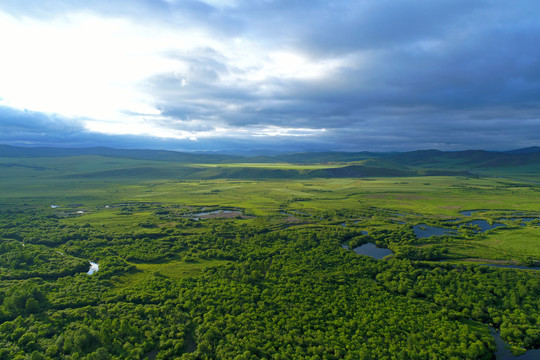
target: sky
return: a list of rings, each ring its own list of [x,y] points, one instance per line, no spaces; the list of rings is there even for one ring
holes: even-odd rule
[[[0,1],[0,144],[27,146],[147,148],[193,151],[254,152],[264,150],[287,152],[314,151],[405,151],[421,149],[459,150],[472,149],[505,150],[540,145],[540,2],[534,0],[87,0],[4,0]]]

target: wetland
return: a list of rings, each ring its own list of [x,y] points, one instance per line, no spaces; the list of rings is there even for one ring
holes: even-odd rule
[[[218,168],[224,173],[230,170],[236,178],[219,177],[213,167],[191,164],[187,167],[156,161],[114,158],[115,166],[126,170],[110,172],[110,157],[27,158],[8,160],[26,165],[6,167],[0,181],[4,193],[0,205],[0,358],[89,359],[144,359],[148,355],[157,359],[294,358],[318,359],[397,358],[487,359],[496,355],[499,342],[490,332],[490,325],[514,353],[536,354],[540,345],[539,272],[520,265],[540,262],[537,185],[524,186],[519,180],[501,182],[495,177],[436,176],[378,177],[321,177],[284,179],[260,176],[274,170],[296,171],[299,165],[229,164]],[[193,179],[193,169],[208,171],[210,179]],[[484,262],[514,264],[512,268],[478,265]],[[238,179],[237,175],[243,170],[258,177]],[[302,172],[310,171],[309,165],[302,165]],[[311,168],[321,172],[322,163]]]

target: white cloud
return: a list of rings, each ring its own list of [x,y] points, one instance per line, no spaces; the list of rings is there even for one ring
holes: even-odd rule
[[[203,2],[214,7],[219,8],[224,8],[235,7],[238,5],[238,1],[234,0],[200,0]]]
[[[299,128],[295,128],[272,126],[268,126],[254,132],[254,136],[258,136],[259,137],[263,136],[295,137],[311,137],[318,134],[328,131],[324,128],[320,129]]]
[[[164,30],[138,27],[127,20],[106,18],[101,18],[91,13],[79,13],[60,16],[50,20],[38,20],[26,18],[14,18],[0,13],[0,33],[12,35],[2,39],[3,54],[0,58],[0,95],[5,105],[21,109],[60,114],[67,117],[117,121],[121,119],[128,121],[127,113],[159,114],[153,97],[138,90],[138,84],[154,74],[182,70],[185,65],[164,55],[163,50],[167,46],[186,47],[196,46],[198,36],[189,30],[184,33],[172,34]]]
[[[287,79],[293,79],[310,80],[323,78],[332,74],[333,71],[345,65],[345,61],[342,59],[318,60],[310,59],[299,53],[288,51],[275,51],[268,54],[266,58],[259,60],[260,66],[253,68],[248,68],[246,79],[254,81],[265,81],[272,78]]]
[[[341,2],[206,0],[192,1],[104,0],[74,1],[0,0],[0,108],[26,109],[41,113],[31,133],[48,134],[44,124],[60,118],[67,128],[84,129],[103,134],[124,134],[176,139],[197,139],[202,144],[225,139],[231,143],[251,140],[259,142],[284,140],[289,144],[312,139],[359,147],[358,140],[389,143],[396,147],[420,141],[437,144],[442,133],[454,142],[470,143],[460,131],[452,127],[453,119],[469,119],[481,130],[489,119],[503,117],[509,128],[533,139],[538,122],[524,124],[525,119],[538,119],[539,73],[535,67],[540,57],[538,24],[532,11],[539,6],[531,0],[521,7],[500,1],[493,2],[457,0],[437,2],[422,0],[407,1],[397,7],[394,1]],[[10,126],[20,128],[19,123],[31,122],[29,116],[13,117],[9,110],[0,115],[0,136]],[[413,125],[416,121],[433,136],[420,135]]]
[[[169,55],[194,53],[201,48],[212,49],[234,71],[220,74],[217,83],[257,89],[261,92],[273,91],[268,84],[271,79],[295,79],[306,80],[324,78],[343,65],[343,60],[314,60],[293,51],[269,51],[256,42],[240,38],[233,38],[227,43],[213,39],[202,29],[165,27],[160,28],[138,25],[127,19],[100,17],[91,12],[81,12],[59,15],[51,19],[15,18],[0,12],[0,33],[13,35],[2,39],[3,54],[0,58],[0,89],[1,105],[22,109],[57,114],[82,121],[84,126],[91,131],[113,134],[145,134],[153,136],[179,138],[218,136],[228,131],[190,132],[166,128],[167,118],[161,116],[160,106],[170,105],[149,89],[141,86],[146,80],[160,74],[173,74],[179,80],[179,87],[188,87],[196,74],[190,73],[190,60]],[[218,105],[221,99],[201,98],[189,100],[195,104]],[[287,129],[257,132],[257,135],[290,134]],[[234,6],[233,2],[214,2],[216,6]],[[215,114],[215,127],[219,126],[219,114]]]

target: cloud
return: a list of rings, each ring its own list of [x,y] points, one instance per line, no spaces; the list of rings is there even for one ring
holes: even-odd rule
[[[3,41],[3,55],[0,59],[0,103],[5,109],[27,110],[27,121],[36,127],[20,127],[16,136],[35,138],[36,130],[66,126],[65,137],[77,137],[87,143],[100,136],[139,137],[153,146],[209,149],[270,147],[276,143],[291,149],[348,150],[393,150],[419,148],[459,149],[477,147],[504,149],[538,144],[535,137],[540,121],[540,49],[540,24],[534,15],[540,6],[532,0],[523,0],[519,5],[500,0],[476,0],[330,1],[164,0],[13,1],[7,0],[0,5],[0,32],[15,35]],[[0,126],[14,133],[16,125],[2,117]]]

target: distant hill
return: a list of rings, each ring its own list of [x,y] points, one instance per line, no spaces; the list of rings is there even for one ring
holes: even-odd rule
[[[60,157],[69,156],[96,155],[110,157],[137,159],[142,160],[165,161],[184,163],[199,163],[203,164],[216,163],[225,163],[244,162],[248,161],[261,163],[266,162],[276,162],[273,159],[261,156],[250,158],[239,156],[231,155],[190,153],[162,150],[132,149],[117,149],[105,147],[75,148],[28,147],[18,147],[6,145],[0,145],[0,157]]]
[[[507,152],[498,152],[479,150],[472,150],[453,152],[445,152],[434,150],[426,150],[424,151],[417,151],[384,155],[386,159],[412,167],[445,169],[478,170],[489,168],[504,168],[521,166],[536,166],[540,165],[540,152],[527,151]]]
[[[506,153],[511,154],[523,154],[536,153],[540,152],[540,147],[536,146],[532,146],[534,147],[529,147],[525,148],[506,151]]]
[[[351,162],[360,161],[368,159],[378,158],[382,155],[380,154],[369,152],[308,152],[304,153],[298,153],[278,155],[273,156],[273,158],[283,162],[292,163],[322,163],[345,162]]]
[[[315,164],[353,162],[371,163],[372,164],[379,163],[374,167],[417,167],[463,169],[470,169],[486,167],[501,167],[521,165],[533,165],[539,163],[540,155],[540,146],[501,152],[478,150],[469,150],[452,152],[436,150],[421,150],[405,152],[391,152],[387,153],[361,152],[348,153],[344,152],[316,152],[291,154],[274,156],[273,158],[284,162],[292,163]]]
[[[66,158],[57,162],[63,164],[81,161],[89,164],[93,162],[93,166],[74,168],[66,175],[71,177],[104,178],[108,177],[210,179],[221,178],[242,179],[289,179],[359,177],[377,177],[469,175],[473,172],[490,172],[511,169],[536,173],[540,172],[540,146],[502,152],[475,150],[448,152],[436,150],[422,150],[406,152],[377,153],[371,152],[311,152],[269,156],[247,156],[215,154],[185,153],[173,151],[133,149],[116,149],[104,147],[80,148],[20,147],[0,145],[0,158],[11,158],[10,163],[2,161],[1,166],[6,169],[14,167],[30,169],[43,166],[44,160],[27,162],[32,159],[47,159],[56,163],[55,158]],[[297,170],[292,167],[267,167],[242,165],[251,163],[264,164],[276,163],[308,165],[317,165],[314,169]],[[199,167],[195,164],[230,164],[222,167]],[[62,168],[52,164],[51,169]],[[116,159],[113,163],[109,158]]]
[[[66,176],[72,178],[97,179],[117,178],[146,179],[186,179],[199,180],[222,179],[286,179],[290,180],[299,179],[328,178],[352,178],[430,176],[470,176],[470,173],[463,171],[441,170],[406,170],[353,165],[344,167],[310,170],[284,169],[248,167],[244,166],[219,168],[221,167],[200,168],[185,166],[168,170],[161,167],[135,167],[102,171],[86,172]]]

